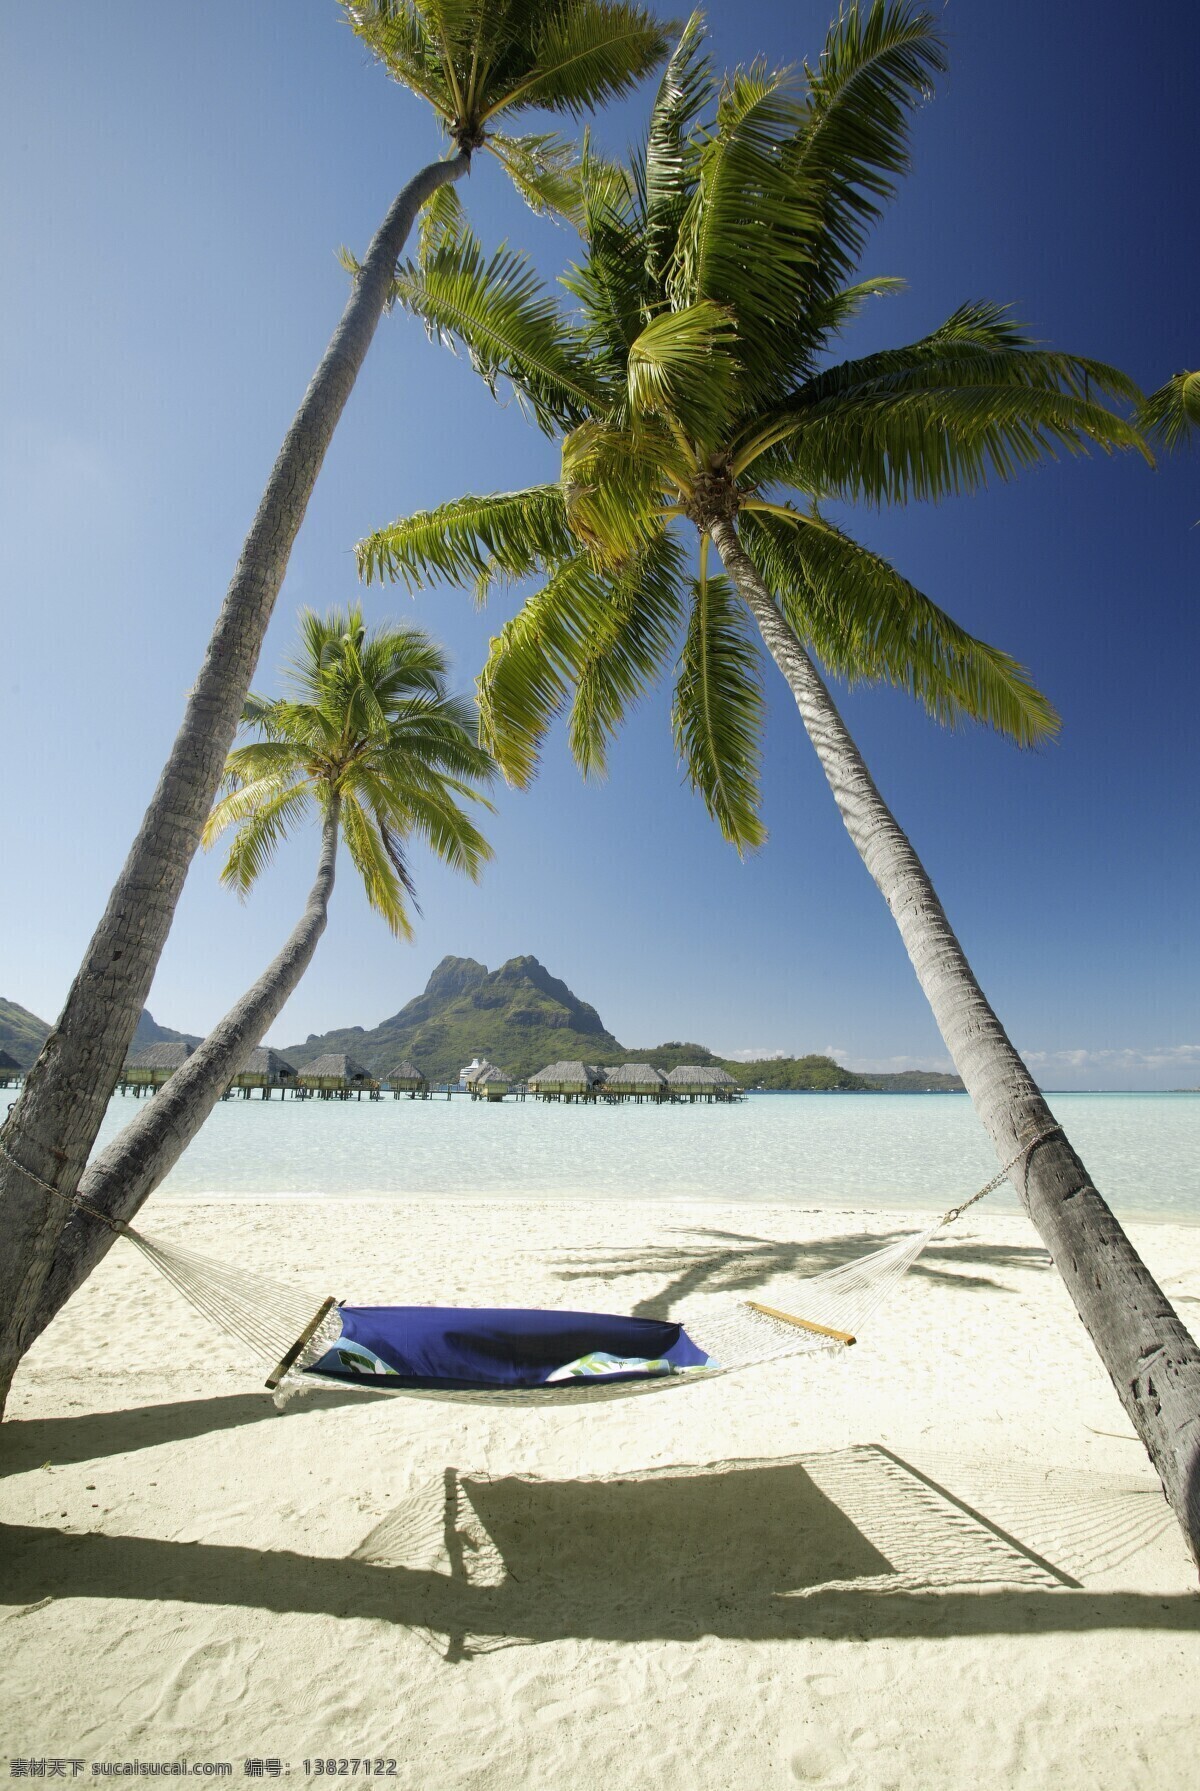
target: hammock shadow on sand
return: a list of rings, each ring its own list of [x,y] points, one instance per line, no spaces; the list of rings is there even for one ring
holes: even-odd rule
[[[1153,1540],[1172,1520],[1143,1478],[1092,1505],[1077,1498],[1068,1541],[1056,1514],[1041,1549],[880,1445],[789,1458],[561,1481],[461,1475],[453,1469],[375,1526],[348,1559],[97,1533],[74,1535],[32,1526],[0,1530],[0,1595],[21,1608],[52,1599],[97,1597],[197,1603],[384,1622],[422,1632],[452,1661],[500,1647],[574,1639],[628,1642],[645,1640],[853,1638],[1060,1633],[1129,1628],[1200,1632],[1200,1601],[1193,1596],[1086,1590],[1064,1561],[1110,1567]]]
[[[995,1488],[1001,1507],[1031,1524],[1037,1548],[883,1445],[866,1445],[773,1461],[739,1462],[566,1481],[445,1473],[441,1514],[408,1505],[376,1527],[358,1548],[355,1558],[379,1565],[423,1564],[468,1591],[508,1609],[509,1634],[427,1624],[449,1660],[560,1636],[691,1640],[707,1634],[753,1638],[843,1634],[966,1633],[1006,1629],[1013,1594],[1029,1599],[1030,1627],[1059,1628],[1045,1599],[1083,1593],[1065,1627],[1106,1627],[1104,1594],[1088,1596],[1075,1572],[1112,1570],[1158,1538],[1173,1521],[1156,1489],[1137,1479],[1081,1506],[1047,1489],[1044,1477],[1005,1472]]]
[[[57,1415],[40,1419],[8,1418],[0,1427],[0,1479],[47,1465],[55,1468],[146,1450],[279,1418],[267,1395],[260,1391],[188,1399],[102,1411]],[[342,1406],[360,1406],[366,1394],[358,1389],[321,1388],[306,1394],[304,1410],[313,1413]]]
[[[589,1280],[618,1285],[624,1279],[653,1275],[666,1278],[662,1289],[641,1299],[629,1309],[634,1317],[666,1318],[681,1301],[699,1293],[750,1294],[778,1278],[815,1275],[847,1264],[869,1251],[881,1249],[908,1234],[902,1229],[854,1233],[795,1243],[710,1228],[688,1228],[678,1234],[680,1241],[615,1252],[576,1252],[555,1271],[561,1281]],[[1043,1247],[933,1240],[907,1273],[948,1288],[1008,1290],[989,1275],[962,1272],[966,1269],[1048,1269],[1051,1259]]]

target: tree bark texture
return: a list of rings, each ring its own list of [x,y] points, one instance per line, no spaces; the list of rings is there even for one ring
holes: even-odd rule
[[[140,828],[60,1015],[3,1129],[0,1166],[0,1411],[68,1209],[22,1171],[71,1195],[76,1190],[143,1008],[192,858],[221,777],[292,548],[324,457],[387,302],[394,269],[420,207],[436,189],[469,172],[469,156],[461,154],[426,167],[399,193],[371,244],[346,308],[288,431],[240,556],[180,728]]]
[[[852,841],[891,910],[938,1027],[1001,1162],[1009,1162],[1023,1146],[1055,1126],[1054,1115],[982,992],[917,854],[884,801],[818,673],[753,566],[731,522],[718,522],[711,537],[790,689]],[[1140,1258],[1060,1130],[1025,1156],[1011,1177],[1067,1288],[1135,1429],[1143,1440],[1195,1560],[1200,1566],[1200,1351]]]
[[[129,1222],[177,1161],[295,989],[311,961],[324,930],[335,876],[340,804],[335,796],[326,813],[317,873],[301,919],[269,967],[154,1096],[141,1104],[138,1114],[87,1167],[78,1194],[87,1205],[114,1219]],[[117,1238],[99,1219],[72,1209],[62,1232],[36,1308],[21,1339],[22,1354],[90,1274]]]

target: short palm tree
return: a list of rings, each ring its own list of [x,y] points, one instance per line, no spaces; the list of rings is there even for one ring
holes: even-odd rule
[[[151,984],[232,741],[294,542],[328,447],[388,300],[393,272],[421,206],[432,200],[435,221],[456,218],[451,186],[469,172],[475,153],[492,153],[535,209],[569,209],[574,205],[569,146],[552,132],[511,136],[504,127],[532,111],[580,116],[629,89],[660,62],[667,46],[655,18],[632,0],[338,0],[353,31],[395,80],[429,102],[453,150],[419,171],[397,195],[354,276],[351,297],[286,436],[259,505],[160,781],[52,1034],[5,1125],[0,1146],[0,1229],[8,1246],[0,1254],[0,1409],[64,1219],[65,1201],[47,1197],[47,1185],[70,1197],[78,1184]]]
[[[975,490],[1059,452],[1142,447],[1140,433],[1104,400],[1138,401],[1136,387],[1111,367],[1038,347],[994,304],[965,305],[923,340],[849,361],[831,359],[837,329],[891,282],[854,277],[867,230],[907,160],[907,116],[943,63],[932,20],[901,0],[846,7],[802,83],[758,65],[716,86],[703,52],[700,19],[690,20],[658,92],[645,149],[629,173],[584,155],[584,262],[566,277],[569,313],[506,251],[488,261],[462,228],[397,277],[397,299],[464,344],[487,379],[508,378],[543,429],[561,439],[561,478],[528,491],[461,499],[382,529],[359,547],[363,574],[423,582],[539,578],[540,587],[496,639],[479,685],[484,736],[512,781],[527,782],[552,719],[569,709],[569,741],[584,771],[602,768],[607,741],[630,705],[677,655],[673,723],[680,757],[714,817],[739,850],[761,843],[757,777],[762,701],[756,633],[787,680],[851,837],[888,903],[951,1053],[1003,1163],[1019,1157],[1022,1194],[1153,1457],[1194,1549],[1200,1550],[1200,1356],[1090,1182],[976,981],[919,859],[877,789],[813,661],[848,681],[890,680],[943,720],[980,719],[1024,746],[1055,732],[1055,712],[1012,658],[968,634],[887,562],[829,519],[827,501],[888,504]],[[679,529],[699,542],[694,576]]]
[[[1142,408],[1141,419],[1145,432],[1168,448],[1183,446],[1200,427],[1200,372],[1185,370],[1175,375],[1147,397]]]
[[[414,841],[474,879],[491,853],[463,804],[487,805],[481,791],[495,774],[494,760],[478,744],[474,706],[446,692],[447,665],[441,648],[417,628],[384,626],[367,631],[360,607],[301,615],[299,652],[291,663],[288,693],[277,699],[250,696],[242,716],[246,729],[259,737],[233,750],[226,764],[225,791],[209,814],[204,843],[233,835],[221,879],[245,897],[287,836],[314,820],[320,827],[319,865],[303,914],[279,954],[159,1093],[88,1167],[79,1192],[88,1205],[127,1222],[166,1175],[297,986],[325,929],[340,839],[371,903],[394,933],[408,938],[415,899],[409,854]],[[66,1226],[44,1294],[45,1323],[106,1253],[115,1234],[84,1214],[75,1214]]]

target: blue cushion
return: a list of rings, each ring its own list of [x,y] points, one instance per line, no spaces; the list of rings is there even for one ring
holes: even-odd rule
[[[543,1310],[422,1307],[341,1307],[343,1338],[307,1371],[321,1377],[360,1383],[377,1377],[381,1387],[484,1389],[544,1386],[553,1371],[591,1352],[604,1351],[620,1357],[663,1358],[677,1368],[704,1365],[709,1359],[677,1323],[617,1315]],[[588,1377],[587,1386],[618,1379],[641,1378],[623,1374]]]

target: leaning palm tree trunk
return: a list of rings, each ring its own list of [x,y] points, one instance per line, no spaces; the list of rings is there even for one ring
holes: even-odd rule
[[[312,959],[325,927],[335,876],[340,806],[335,796],[326,813],[317,873],[302,917],[273,962],[139,1114],[89,1166],[80,1182],[79,1197],[91,1208],[128,1223],[172,1168],[297,986]],[[86,1279],[114,1242],[117,1233],[90,1215],[76,1210],[66,1219],[40,1299],[19,1342],[23,1353]]]
[[[150,988],[188,870],[215,795],[295,539],[324,457],[387,302],[397,260],[421,206],[434,191],[468,172],[471,158],[463,152],[424,168],[397,196],[369,249],[348,304],[284,441],[239,560],[178,733],[145,817],[61,1012],[0,1137],[0,1362],[0,1411],[66,1216],[67,1204],[44,1193],[46,1183],[69,1197],[77,1187]]]
[[[714,525],[711,537],[790,689],[853,843],[890,908],[953,1061],[1003,1163],[1055,1126],[1053,1114],[982,992],[917,854],[884,801],[809,656],[774,602],[742,547],[732,521]],[[1060,1129],[1022,1158],[1019,1191],[1163,1483],[1164,1491],[1200,1566],[1200,1352],[1141,1260]]]

